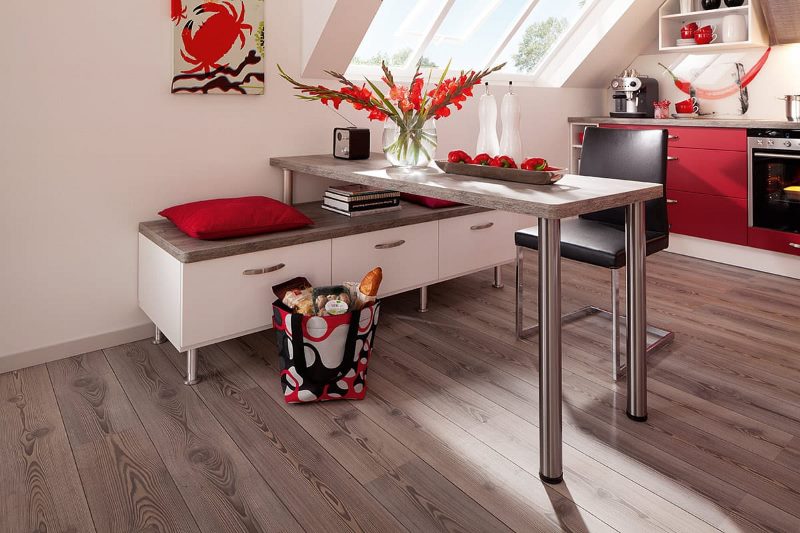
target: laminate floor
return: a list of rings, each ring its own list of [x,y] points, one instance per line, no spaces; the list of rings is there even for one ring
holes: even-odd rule
[[[649,322],[676,331],[675,343],[649,358],[649,420],[641,424],[625,417],[625,381],[611,382],[609,322],[598,316],[564,326],[564,484],[548,487],[538,480],[538,387],[536,338],[519,342],[513,335],[513,270],[505,267],[506,288],[492,289],[490,271],[432,286],[429,314],[415,313],[416,292],[385,299],[364,401],[292,406],[283,404],[273,332],[262,332],[200,350],[202,382],[193,388],[182,385],[183,359],[169,343],[156,346],[146,340],[0,375],[0,531],[205,531],[530,531],[800,531],[800,281],[760,273],[662,252],[648,260]],[[563,263],[564,311],[590,304],[608,307],[609,272],[567,262]],[[528,287],[535,287],[535,256],[526,263]],[[528,290],[526,315],[535,317],[535,290]]]

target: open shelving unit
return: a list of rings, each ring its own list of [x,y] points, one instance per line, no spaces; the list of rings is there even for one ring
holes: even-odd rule
[[[741,48],[768,46],[768,37],[759,0],[746,0],[742,6],[728,7],[723,2],[720,8],[711,10],[703,10],[699,0],[694,0],[694,9],[690,12],[680,13],[680,0],[666,0],[659,9],[659,51],[692,53],[705,52],[715,52]],[[695,22],[700,26],[710,25],[716,28],[715,32],[718,36],[715,42],[703,45],[677,46],[676,42],[680,35],[680,28],[691,22]],[[722,42],[722,30],[723,18],[729,15],[739,15],[745,17],[747,32],[747,37],[744,41],[730,42]]]
[[[570,148],[569,161],[569,172],[577,175],[580,171],[580,164],[582,149],[581,135],[586,127],[599,126],[599,123],[581,122],[569,123],[569,144]]]

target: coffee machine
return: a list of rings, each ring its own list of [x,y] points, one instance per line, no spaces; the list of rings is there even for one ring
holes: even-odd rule
[[[632,69],[625,71],[620,75],[612,80],[611,84],[613,104],[613,110],[610,114],[611,117],[626,118],[654,118],[654,103],[658,101],[659,96],[658,83],[656,79],[641,75]]]

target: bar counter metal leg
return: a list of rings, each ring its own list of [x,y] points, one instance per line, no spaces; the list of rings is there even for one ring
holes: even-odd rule
[[[293,201],[293,170],[283,169],[283,191],[282,200],[284,204],[292,205]]]
[[[161,331],[158,327],[159,326],[154,326],[154,336],[152,340],[152,344],[156,345],[164,343],[166,339],[163,335]]]
[[[186,378],[184,382],[185,385],[196,385],[200,380],[197,376],[197,364],[199,356],[199,349],[191,349],[186,352],[187,361],[186,359],[187,365]]]
[[[424,313],[428,311],[428,286],[420,287],[419,292],[420,302],[417,311],[421,313]]]
[[[502,273],[501,266],[495,266],[493,270],[494,278],[493,283],[493,287],[498,289],[503,288],[504,285],[502,281]]]
[[[627,205],[626,212],[627,296],[626,300],[627,314],[627,416],[636,421],[645,421],[647,417],[647,371],[646,362],[647,340],[646,295],[646,271],[645,258],[646,254],[645,225],[645,207],[643,202]]]
[[[560,483],[563,478],[562,456],[561,349],[561,303],[560,254],[560,220],[539,218],[539,392],[540,409],[539,416],[540,438],[540,478],[547,483],[554,484]]]

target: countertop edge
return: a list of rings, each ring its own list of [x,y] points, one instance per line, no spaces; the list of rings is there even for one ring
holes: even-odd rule
[[[605,116],[595,116],[591,117],[568,117],[568,123],[595,123],[652,126],[669,126],[719,128],[735,128],[739,129],[750,128],[783,129],[800,129],[800,122],[760,119],[731,119],[709,118],[687,119],[651,119],[617,118]]]

